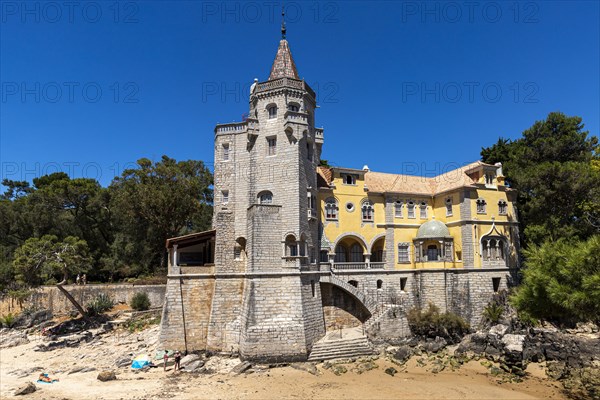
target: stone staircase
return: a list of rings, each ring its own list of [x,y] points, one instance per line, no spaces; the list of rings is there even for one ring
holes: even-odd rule
[[[366,336],[362,335],[362,328],[342,329],[340,339],[340,331],[329,332],[324,338],[315,343],[309,356],[308,361],[320,361],[341,358],[350,358],[371,355],[375,352]]]

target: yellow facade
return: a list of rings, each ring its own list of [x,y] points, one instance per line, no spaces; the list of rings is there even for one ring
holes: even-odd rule
[[[320,220],[323,224],[321,246],[321,262],[330,262],[334,268],[347,269],[363,268],[416,269],[517,267],[518,225],[514,207],[515,191],[505,186],[500,165],[493,166],[477,162],[433,178],[426,178],[402,175],[384,174],[363,170],[319,167],[319,194]]]

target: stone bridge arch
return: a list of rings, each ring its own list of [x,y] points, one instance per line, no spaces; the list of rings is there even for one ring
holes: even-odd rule
[[[377,305],[376,301],[359,289],[351,284],[331,275],[322,276],[320,280],[325,322],[327,330],[360,326],[372,317],[376,313]]]

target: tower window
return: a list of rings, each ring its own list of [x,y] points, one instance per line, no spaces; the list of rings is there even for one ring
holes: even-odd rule
[[[307,148],[307,158],[309,161],[313,161],[313,150],[312,143],[308,141],[307,142],[306,144]]]
[[[499,210],[499,215],[507,215],[507,202],[503,200],[500,200],[498,204]]]
[[[275,105],[271,105],[273,106],[268,107],[268,117],[269,119],[273,119],[277,117],[277,106]]]
[[[288,110],[290,111],[297,112],[299,111],[299,106],[295,104],[289,104],[288,106]]]
[[[272,194],[270,191],[266,191],[259,193],[258,197],[259,199],[259,203],[262,204],[272,204],[273,195]]]
[[[229,145],[228,143],[224,143],[222,147],[222,159],[225,161],[229,160],[229,149],[230,151]]]
[[[227,204],[229,201],[229,194],[228,190],[225,190],[221,192],[222,198],[222,202],[223,204]]]
[[[298,246],[296,240],[296,238],[292,235],[288,235],[285,240],[285,248],[286,254],[284,254],[288,257],[296,257],[298,254]]]
[[[267,138],[268,149],[267,150],[267,155],[270,156],[276,155],[276,147],[277,141],[276,137],[271,137]]]
[[[478,215],[479,214],[485,214],[486,212],[486,206],[487,204],[485,200],[480,198],[481,199],[476,200],[476,206]]]
[[[451,198],[447,198],[445,203],[446,209],[446,216],[451,216],[453,215],[452,206],[452,200]]]

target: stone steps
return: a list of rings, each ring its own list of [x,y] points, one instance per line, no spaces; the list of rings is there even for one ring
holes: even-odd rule
[[[331,340],[317,342],[313,347],[308,359],[310,361],[318,361],[329,360],[339,358],[349,358],[370,355],[374,354],[374,350],[366,337],[355,338]]]

